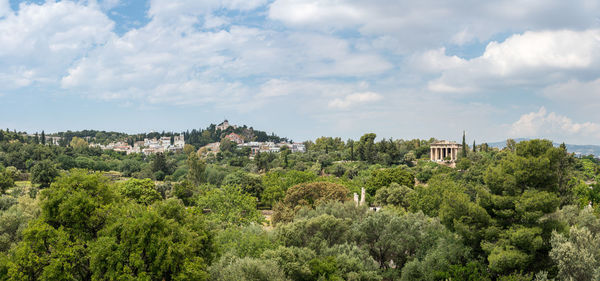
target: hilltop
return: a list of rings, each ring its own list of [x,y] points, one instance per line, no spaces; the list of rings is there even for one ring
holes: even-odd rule
[[[600,157],[600,145],[583,145],[569,144],[565,144],[568,151],[576,154],[577,155],[588,155],[592,154],[596,157]],[[488,143],[489,146],[501,149],[506,146],[506,141],[497,141],[499,142]],[[531,140],[528,138],[518,138],[514,139],[517,143],[523,141]],[[556,147],[560,146],[560,143],[554,142],[552,144]]]

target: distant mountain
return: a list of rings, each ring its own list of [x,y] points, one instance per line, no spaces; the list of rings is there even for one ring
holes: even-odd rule
[[[574,153],[578,155],[588,155],[592,154],[597,157],[600,157],[600,145],[582,145],[566,144],[567,150]],[[506,146],[506,141],[500,141],[487,144],[491,147],[495,147],[501,149]],[[518,138],[513,140],[517,142],[525,141],[530,139],[526,138]],[[561,143],[553,143],[554,146],[558,147]]]

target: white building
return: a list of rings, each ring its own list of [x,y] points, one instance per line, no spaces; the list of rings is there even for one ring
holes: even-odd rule
[[[230,125],[228,121],[229,120],[224,120],[223,122],[216,126],[216,130],[221,130],[221,131],[225,130],[230,127],[233,127],[235,129],[239,127],[235,125]]]

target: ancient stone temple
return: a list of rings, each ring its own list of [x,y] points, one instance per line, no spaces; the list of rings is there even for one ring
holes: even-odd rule
[[[430,144],[430,160],[440,162],[445,161],[449,161],[453,162],[456,161],[461,145],[454,142],[448,141],[438,141]]]

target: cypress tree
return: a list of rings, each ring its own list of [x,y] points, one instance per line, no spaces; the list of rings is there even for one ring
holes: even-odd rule
[[[462,157],[466,157],[467,155],[467,150],[465,138],[465,131],[463,131],[462,144]]]
[[[472,151],[475,152],[476,152],[476,144],[474,139],[473,144]]]
[[[348,146],[349,144],[350,150],[350,160],[353,161],[355,160],[354,153],[354,141],[351,139],[350,138],[347,142]]]
[[[41,141],[42,145],[45,145],[46,143],[45,133],[46,132],[42,131],[41,136]]]
[[[166,159],[164,154],[159,152],[160,153],[156,153],[155,156],[154,160],[152,163],[152,171],[155,172],[161,171],[165,173],[166,174],[168,170],[167,167]]]

